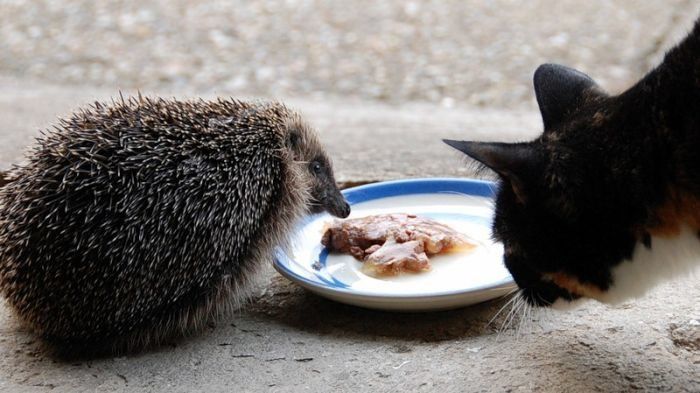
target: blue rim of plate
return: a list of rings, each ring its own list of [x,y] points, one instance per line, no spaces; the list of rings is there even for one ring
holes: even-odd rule
[[[495,196],[497,189],[497,184],[490,181],[471,179],[447,178],[418,178],[372,183],[343,190],[342,193],[351,206],[355,204],[377,199],[397,196],[417,194],[455,194],[491,198]],[[287,265],[291,259],[279,246],[274,253],[273,266],[280,274],[309,288],[313,288],[321,291],[366,298],[376,298],[417,299],[447,297],[481,291],[500,288],[514,284],[512,278],[507,278],[487,284],[463,290],[456,290],[416,295],[412,294],[390,294],[350,289],[344,285],[340,286],[325,282],[323,278],[319,277],[319,281],[314,281],[300,275],[290,269]],[[300,225],[302,227],[315,219],[318,215],[314,215],[303,221]]]

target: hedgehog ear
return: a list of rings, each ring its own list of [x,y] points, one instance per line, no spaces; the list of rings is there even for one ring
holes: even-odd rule
[[[448,145],[460,151],[496,172],[506,184],[510,186],[521,204],[525,204],[528,199],[528,180],[534,178],[537,173],[541,173],[542,164],[533,146],[528,143],[513,143],[475,142],[448,140],[442,140]]]
[[[301,141],[301,136],[297,131],[291,130],[287,135],[286,141],[286,145],[294,154],[295,159],[298,159],[299,153],[299,148]]]
[[[288,147],[294,149],[298,148],[300,136],[297,132],[291,131],[288,134],[287,139],[287,143]]]
[[[559,124],[584,101],[584,93],[590,90],[602,95],[602,91],[596,89],[597,85],[595,81],[587,75],[574,69],[556,64],[543,64],[538,67],[533,78],[536,96],[543,120],[545,132]]]

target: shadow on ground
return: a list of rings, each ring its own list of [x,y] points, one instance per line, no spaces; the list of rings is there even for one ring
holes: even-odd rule
[[[408,313],[386,312],[345,305],[319,297],[295,285],[282,277],[273,277],[264,293],[255,299],[246,309],[247,314],[264,317],[303,331],[320,334],[335,334],[345,336],[351,335],[371,337],[378,336],[425,342],[438,342],[494,334],[502,324],[505,315],[501,315],[489,325],[489,321],[506,302],[507,297],[461,309],[438,312],[422,313]]]

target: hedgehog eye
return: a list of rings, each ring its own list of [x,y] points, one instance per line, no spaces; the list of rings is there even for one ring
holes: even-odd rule
[[[311,163],[311,167],[314,173],[316,174],[320,174],[322,170],[322,166],[318,161],[314,161]]]

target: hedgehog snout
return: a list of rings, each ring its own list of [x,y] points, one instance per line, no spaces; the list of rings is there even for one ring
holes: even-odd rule
[[[322,203],[325,209],[331,214],[335,216],[340,218],[344,218],[348,217],[352,209],[338,189],[335,192],[322,200]]]
[[[311,205],[311,212],[314,213],[325,211],[339,218],[346,218],[350,213],[350,206],[345,199],[337,185],[333,173],[329,160],[321,155],[321,158],[314,159],[309,164],[309,171],[312,176]]]
[[[343,200],[336,208],[331,211],[332,214],[340,218],[344,218],[348,217],[351,211],[350,205],[345,201]]]
[[[350,206],[338,188],[336,186],[334,181],[333,183],[322,185],[317,185],[312,193],[312,197],[310,203],[310,213],[319,213],[325,211],[339,218],[345,218],[349,215],[351,210]]]

